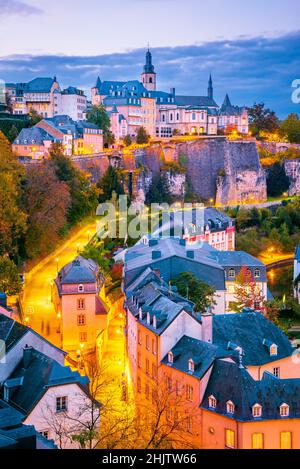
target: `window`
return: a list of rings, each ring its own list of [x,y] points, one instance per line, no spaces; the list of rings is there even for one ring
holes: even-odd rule
[[[235,406],[233,402],[232,401],[228,401],[226,404],[227,413],[230,414],[234,414],[235,408]]]
[[[176,396],[179,396],[180,392],[180,383],[177,379],[175,387],[176,391]]]
[[[150,348],[150,339],[148,335],[146,335],[146,348],[149,352]]]
[[[252,408],[252,413],[253,417],[257,418],[260,417],[261,417],[262,413],[262,406],[258,404],[255,404]]]
[[[81,283],[79,286],[78,284],[78,292],[81,293],[79,292],[84,292],[84,287]]]
[[[49,432],[50,434],[49,430],[44,430],[40,432],[39,432],[44,438],[49,439]]]
[[[196,113],[193,112],[192,115],[192,120],[196,120]]]
[[[280,378],[280,367],[277,367],[273,368],[273,375],[278,378]]]
[[[276,344],[272,344],[270,347],[270,355],[272,356],[277,355],[277,346]]]
[[[208,403],[209,407],[215,409],[217,405],[217,401],[215,397],[214,396],[210,396],[208,399]]]
[[[56,400],[56,411],[57,413],[67,411],[67,396],[63,396],[61,397],[57,397]]]
[[[231,268],[230,268],[228,272],[228,276],[230,279],[234,279],[235,277],[235,269]]]
[[[142,343],[142,334],[140,330],[138,332],[138,344],[141,345]]]
[[[281,432],[280,435],[280,448],[283,449],[292,449],[292,433],[290,432]]]
[[[189,416],[187,418],[187,432],[192,433],[192,418],[193,417]]]
[[[85,299],[81,298],[77,300],[77,309],[82,309],[80,310],[85,309]]]
[[[260,270],[259,269],[255,269],[254,272],[254,276],[255,278],[259,278],[260,276]]]
[[[152,365],[152,378],[156,380],[157,378],[157,368],[154,362]]]
[[[80,332],[79,335],[79,341],[80,343],[84,343],[87,342],[87,332]]]
[[[141,393],[141,380],[139,376],[137,379],[137,392],[140,393]]]
[[[288,417],[289,415],[289,405],[284,403],[280,406],[280,416],[283,417]]]
[[[141,368],[141,355],[139,352],[137,356],[138,367]]]
[[[256,433],[252,434],[252,449],[264,449],[264,438],[262,433]]]
[[[225,431],[225,444],[227,448],[235,448],[235,432],[233,430],[227,429]]]
[[[152,339],[152,354],[155,355],[157,354],[156,341],[155,339]]]
[[[149,359],[146,359],[146,374],[149,375],[150,373],[150,366]]]
[[[148,311],[147,316],[147,324],[150,325],[150,315]]]
[[[189,371],[193,373],[195,370],[195,365],[193,360],[191,359],[189,359],[188,363],[188,367]]]
[[[86,323],[86,316],[83,314],[81,314],[77,316],[77,325],[80,326],[85,325]]]
[[[146,399],[149,399],[150,395],[150,391],[149,384],[146,384],[145,389],[145,393]]]
[[[168,362],[169,364],[173,364],[174,362],[174,356],[172,352],[170,352],[172,351],[168,352]]]
[[[172,379],[169,377],[168,376],[166,380],[167,382],[167,389],[170,393],[172,390]]]
[[[189,385],[187,385],[186,388],[186,392],[187,400],[192,401],[193,399],[193,387]]]

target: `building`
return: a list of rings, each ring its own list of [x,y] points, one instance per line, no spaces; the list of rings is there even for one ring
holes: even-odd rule
[[[31,347],[25,346],[23,350],[23,356],[12,372],[4,382],[2,388],[3,400],[23,414],[23,425],[33,426],[44,438],[54,441],[60,449],[67,448],[79,449],[79,442],[73,441],[72,436],[85,431],[87,422],[95,422],[94,430],[96,431],[100,424],[100,404],[91,397],[89,390],[89,379],[60,364],[51,358]]]
[[[295,352],[288,339],[281,330],[260,313],[249,309],[237,314],[212,315],[195,313],[191,303],[177,294],[162,278],[157,269],[148,268],[126,288],[127,342],[128,357],[138,409],[150,416],[154,414],[158,399],[164,425],[175,429],[175,447],[210,449],[223,449],[227,448],[252,449],[300,448],[299,430],[300,426],[299,371],[297,360],[293,360]]]
[[[297,300],[300,305],[300,245],[297,245],[295,252],[294,261],[293,277],[294,287],[294,298],[297,299]]]
[[[145,62],[141,76],[140,81],[134,80],[126,82],[122,81],[103,81],[98,77],[96,84],[92,89],[92,101],[94,105],[103,104],[107,110],[117,112],[126,120],[128,132],[131,136],[135,136],[140,126],[144,126],[151,137],[168,138],[174,135],[217,135],[218,131],[236,130],[243,134],[248,134],[248,116],[246,108],[232,105],[227,95],[220,109],[214,98],[213,80],[210,74],[206,96],[191,96],[177,95],[174,87],[168,92],[157,90],[157,77],[152,60],[152,55],[149,48],[146,53]],[[111,128],[117,139],[121,138],[123,134],[113,120]]]
[[[2,314],[8,317],[12,317],[13,313],[13,309],[7,305],[7,296],[5,293],[1,292],[0,293],[0,314]]]
[[[104,302],[105,296],[105,291],[104,286],[105,280],[94,261],[85,259],[79,255],[75,260],[63,267],[59,272],[55,281],[56,288],[53,293],[53,299],[55,308],[58,315],[61,319],[61,325],[62,345],[63,349],[75,355],[79,358],[81,353],[94,351],[102,347],[106,334],[108,322],[108,311]]]
[[[12,147],[13,151],[17,156],[30,157],[35,159],[46,158],[49,156],[49,152],[53,143],[60,143],[63,147],[65,156],[97,154],[103,151],[103,132],[94,124],[83,120],[75,121],[66,115],[59,115],[51,118],[46,118],[37,123],[34,127],[22,129],[18,136],[14,141]]]
[[[65,114],[70,116],[74,120],[82,120],[87,104],[87,99],[82,90],[70,86],[62,91],[56,77],[38,77],[26,83],[6,83],[6,88],[13,114],[26,115],[32,110],[36,111],[41,117],[50,118],[59,115]]]
[[[215,303],[212,307],[213,314],[220,314],[231,311],[231,303],[236,301],[235,294],[237,278],[241,271],[246,269],[249,274],[249,280],[261,294],[265,301],[268,297],[266,267],[262,262],[245,252],[241,251],[220,251],[205,243],[189,246],[184,239],[171,238],[162,238],[150,239],[148,245],[142,243],[129,248],[125,254],[124,274],[124,291],[148,268],[159,271],[165,282],[170,282],[183,272],[193,273],[198,279],[212,286],[215,291],[214,297]],[[262,303],[253,305],[256,309],[261,309],[263,305]]]

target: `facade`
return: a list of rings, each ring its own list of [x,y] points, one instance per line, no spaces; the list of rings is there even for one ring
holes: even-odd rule
[[[157,270],[166,282],[170,282],[182,272],[191,272],[200,280],[212,286],[215,291],[214,297],[215,303],[212,307],[212,313],[219,314],[231,311],[231,303],[235,301],[236,280],[241,270],[246,268],[255,287],[260,293],[263,300],[260,304],[252,305],[257,309],[262,309],[262,302],[268,299],[266,268],[262,262],[243,251],[220,251],[204,242],[189,246],[184,239],[171,238],[162,238],[150,239],[148,245],[142,243],[129,248],[125,254],[124,277],[124,285],[125,291],[148,267],[153,270]]]
[[[34,127],[22,129],[20,133],[13,143],[12,147],[13,151],[16,155],[30,157],[36,159],[43,158],[47,158],[52,144],[56,142],[62,144],[65,156],[79,155],[83,155],[99,153],[103,151],[103,132],[94,124],[83,120],[75,121],[66,115],[59,115],[51,118],[46,118],[37,123]]]
[[[6,88],[10,101],[13,114],[26,115],[32,110],[36,111],[41,117],[50,118],[59,115],[65,114],[70,116],[73,120],[82,120],[87,104],[87,99],[82,90],[70,86],[62,91],[56,77],[38,77],[27,83],[7,83]]]
[[[75,260],[63,267],[55,280],[56,289],[54,293],[54,303],[58,316],[61,317],[61,327],[62,343],[63,349],[75,355],[79,358],[83,352],[95,351],[99,340],[102,345],[102,334],[107,329],[108,317],[108,313],[104,301],[105,296],[104,289],[104,284],[105,280],[94,261],[78,256]]]
[[[295,252],[294,261],[293,279],[294,285],[294,298],[297,299],[297,300],[300,305],[300,245],[297,245]]]
[[[171,88],[169,93],[157,90],[157,76],[152,61],[152,54],[148,48],[140,82],[136,80],[126,82],[116,81],[101,81],[98,76],[96,84],[92,89],[92,101],[94,105],[103,104],[109,112],[113,109],[119,113],[126,120],[128,133],[134,138],[140,126],[144,126],[151,137],[168,138],[174,135],[217,135],[218,131],[236,130],[243,134],[248,134],[248,116],[246,108],[232,106],[227,94],[221,109],[215,101],[211,74],[208,83],[207,96],[184,96],[176,94],[175,88]],[[111,128],[117,140],[123,137],[122,130],[116,126],[117,121],[116,117],[111,115]]]

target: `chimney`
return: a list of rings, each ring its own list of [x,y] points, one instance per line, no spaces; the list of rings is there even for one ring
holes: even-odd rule
[[[213,337],[213,330],[212,332],[213,326],[213,315],[210,313],[205,313],[201,315],[202,323],[202,340],[206,342],[212,343]]]
[[[157,250],[153,250],[152,253],[152,257],[153,261],[154,259],[158,259],[161,258],[161,251]]]
[[[29,346],[26,345],[23,349],[23,366],[26,370],[28,368],[31,362],[32,358],[32,354],[33,348]]]
[[[170,89],[170,94],[175,95],[175,89],[176,88],[172,87]]]

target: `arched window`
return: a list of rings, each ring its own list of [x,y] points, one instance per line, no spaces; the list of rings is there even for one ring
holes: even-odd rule
[[[172,351],[168,352],[168,363],[173,364],[174,362],[174,356],[172,352],[170,352]]]
[[[193,373],[195,370],[195,365],[193,359],[189,359],[188,363],[188,367],[189,371]]]
[[[270,347],[270,355],[272,356],[276,356],[277,354],[277,346],[276,344],[272,344]]]
[[[209,396],[208,401],[208,403],[209,407],[215,409],[217,405],[217,401],[215,397],[213,395]]]
[[[153,83],[153,81],[152,77],[149,77],[149,83]]]
[[[192,120],[196,120],[196,114],[194,111],[192,114]]]
[[[234,414],[235,408],[235,406],[233,402],[231,401],[227,401],[226,405],[227,413],[230,414]]]
[[[235,270],[234,268],[230,268],[228,272],[228,278],[233,279],[235,278]]]
[[[289,415],[289,405],[285,403],[283,403],[282,405],[281,403],[280,410],[280,416],[283,417],[288,417]]]
[[[262,406],[260,404],[257,404],[253,405],[252,409],[252,413],[253,417],[257,418],[261,417],[262,413]]]

